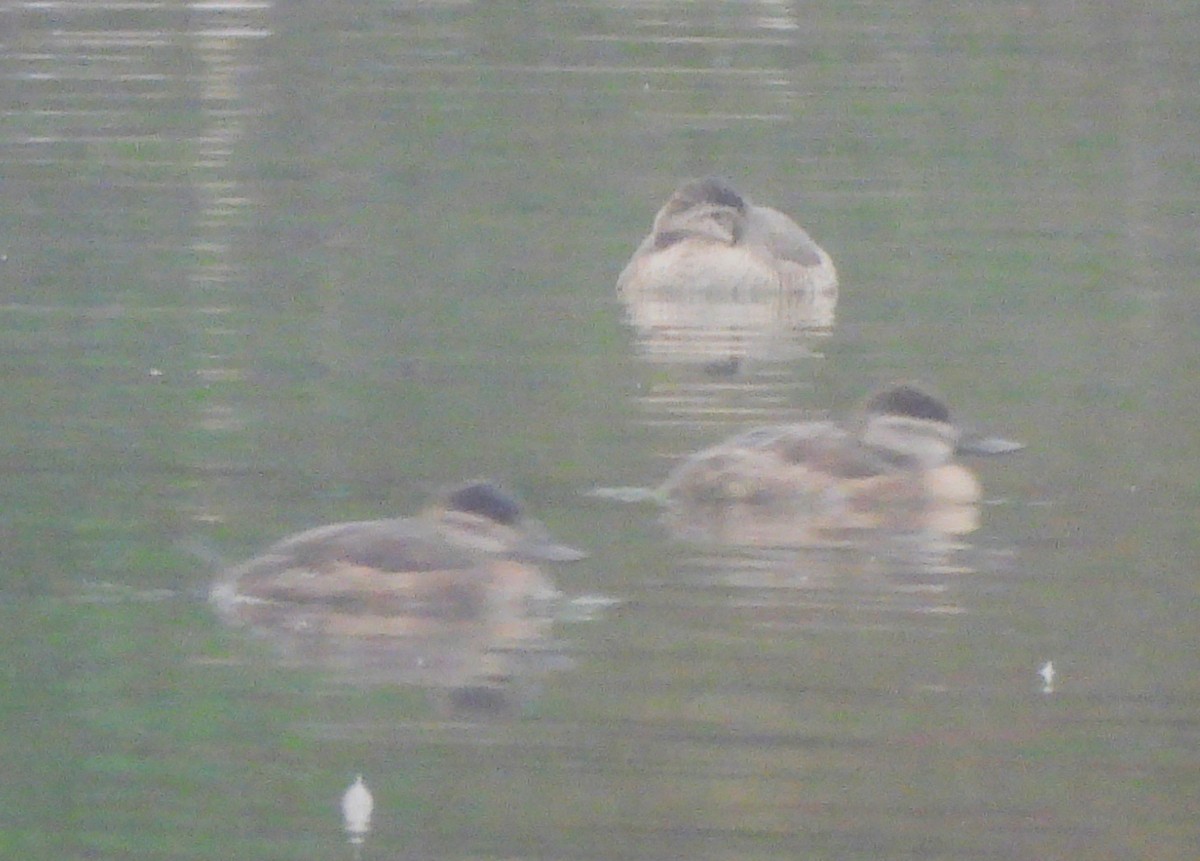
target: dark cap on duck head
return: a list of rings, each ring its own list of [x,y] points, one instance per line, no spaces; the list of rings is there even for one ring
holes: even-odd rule
[[[523,513],[520,503],[512,496],[492,483],[484,481],[477,481],[461,485],[448,491],[445,497],[445,505],[448,509],[477,515],[501,524],[510,526],[515,525],[522,519]]]
[[[674,192],[673,197],[686,207],[702,204],[714,204],[733,208],[744,214],[748,208],[745,198],[725,179],[718,177],[708,177],[706,178],[690,180],[684,183]]]
[[[901,416],[949,424],[952,420],[949,410],[944,402],[934,395],[914,384],[904,383],[890,386],[871,396],[866,403],[866,411],[871,414]]]

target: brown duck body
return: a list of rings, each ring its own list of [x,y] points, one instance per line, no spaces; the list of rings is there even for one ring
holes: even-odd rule
[[[943,402],[913,385],[896,385],[871,397],[860,420],[845,426],[825,421],[755,428],[687,458],[669,476],[662,489],[670,504],[682,515],[710,515],[723,509],[785,513],[792,523],[811,532],[883,528],[913,528],[928,523],[974,524],[975,519],[966,515],[978,502],[983,491],[974,473],[955,459],[958,452],[1003,453],[1020,447],[1002,440],[987,440],[977,448],[952,423]]]
[[[410,633],[442,623],[478,621],[505,612],[519,615],[535,603],[557,594],[549,578],[533,565],[504,558],[488,558],[477,551],[458,546],[420,520],[399,519],[337,524],[314,529],[286,539],[229,573],[236,586],[238,616],[260,624],[296,613],[310,629],[322,618],[320,629],[329,633],[366,633],[372,626],[379,632]]]
[[[533,609],[557,595],[552,581],[533,563],[537,559],[567,561],[583,557],[583,553],[550,540],[538,522],[522,517],[515,502],[486,485],[474,483],[448,494],[446,501],[418,517],[341,523],[318,527],[281,540],[261,554],[228,571],[213,589],[213,601],[225,619],[300,632],[342,635],[398,635],[428,633],[455,624],[499,623],[526,617]]]

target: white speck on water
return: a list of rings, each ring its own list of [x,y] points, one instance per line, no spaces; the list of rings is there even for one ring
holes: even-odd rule
[[[345,828],[350,844],[361,844],[370,829],[370,820],[374,804],[372,795],[365,783],[362,775],[358,774],[355,781],[344,793],[341,802]]]
[[[1055,692],[1055,686],[1056,672],[1052,661],[1048,661],[1038,670],[1043,682],[1042,692],[1047,694]]]

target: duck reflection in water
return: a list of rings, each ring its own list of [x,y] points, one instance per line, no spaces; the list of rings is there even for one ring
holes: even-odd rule
[[[961,535],[977,529],[982,488],[974,473],[955,459],[960,454],[994,455],[1017,451],[1023,446],[1003,439],[967,433],[954,424],[945,402],[916,384],[892,385],[870,396],[856,420],[845,424],[823,421],[755,428],[687,458],[670,474],[661,491],[668,503],[669,521],[684,537],[703,537],[730,544],[795,546],[818,545],[875,531]]]
[[[212,590],[213,603],[225,621],[248,626],[280,642],[295,657],[331,664],[353,676],[374,680],[417,684],[447,689],[451,703],[487,709],[502,705],[521,671],[546,644],[558,591],[535,562],[579,560],[585,553],[552,540],[538,521],[527,518],[517,500],[488,482],[472,482],[449,490],[419,517],[342,523],[318,527],[284,539],[250,560],[227,571]]]
[[[831,258],[792,218],[771,207],[754,204],[722,178],[690,180],[679,186],[655,216],[652,227],[618,278],[617,289],[627,308],[631,322],[642,333],[648,347],[667,349],[681,338],[710,343],[714,351],[726,348],[732,332],[750,340],[780,329],[819,329],[831,326],[837,299],[837,274]]]

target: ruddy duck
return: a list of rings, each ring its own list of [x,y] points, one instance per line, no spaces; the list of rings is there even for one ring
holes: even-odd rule
[[[714,300],[732,294],[771,290],[833,309],[837,294],[837,274],[831,259],[796,222],[778,210],[752,203],[721,178],[685,181],[672,195],[656,215],[652,228],[620,275],[617,284],[619,293],[680,291],[710,295]]]
[[[318,527],[281,540],[261,554],[227,572],[212,590],[212,601],[225,619],[286,633],[338,636],[418,636],[441,632],[457,623],[494,626],[497,639],[504,639],[507,625],[518,629],[533,605],[558,595],[551,581],[532,563],[539,560],[570,561],[584,558],[585,553],[553,541],[539,522],[525,517],[519,502],[490,483],[474,482],[447,491],[436,504],[418,517],[342,523]]]
[[[950,510],[976,504],[982,495],[979,481],[969,469],[955,460],[957,454],[1002,454],[1023,448],[1020,444],[997,438],[966,434],[953,424],[948,408],[940,399],[914,384],[896,384],[869,397],[859,420],[846,426],[825,421],[755,428],[689,457],[670,474],[661,492],[676,515],[685,518],[698,514],[711,523],[713,513],[737,508],[744,512],[782,513],[810,532],[863,529],[919,527]]]

